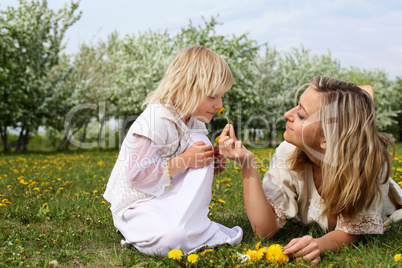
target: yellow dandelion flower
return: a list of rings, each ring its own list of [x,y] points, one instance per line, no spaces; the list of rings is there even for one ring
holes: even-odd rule
[[[63,187],[59,187],[60,192],[61,190],[65,190],[64,189]]]
[[[220,110],[219,108],[218,115],[219,116],[220,116],[224,114],[226,110],[223,106]]]
[[[190,263],[195,263],[199,260],[199,256],[196,254],[191,254],[187,257],[187,261]]]
[[[281,265],[288,262],[289,261],[289,257],[287,255],[283,254],[283,248],[282,246],[278,244],[274,244],[267,248],[267,249],[265,257],[267,261],[268,262],[275,263]]]
[[[40,189],[37,187],[33,188],[34,191],[36,191],[40,192]]]
[[[213,252],[213,249],[206,249],[199,254],[202,256],[209,252]]]
[[[225,201],[221,199],[217,199],[217,201],[223,204],[227,204],[226,203]]]
[[[8,199],[4,199],[3,198],[2,203],[6,204],[10,204],[11,203]]]
[[[264,257],[267,251],[267,248],[259,248],[257,251],[257,259],[260,260]]]
[[[96,190],[94,190],[93,193],[98,193],[98,191]]]
[[[261,249],[260,248],[260,246],[261,242],[258,242],[255,246],[255,250]]]
[[[102,205],[103,204],[107,203],[105,201],[101,201]]]
[[[397,262],[399,262],[401,260],[402,256],[401,254],[396,254],[394,257],[394,261]]]
[[[44,203],[42,206],[43,209],[48,206],[48,203]]]
[[[252,250],[250,249],[246,251],[246,255],[248,255],[249,256],[251,261],[253,261],[258,260],[258,256],[257,252],[258,254],[257,250]]]
[[[215,142],[213,146],[214,149],[219,143],[219,137],[221,136],[217,136],[215,140]]]
[[[223,106],[218,112],[218,116],[224,115],[226,117],[228,124],[230,123],[228,118],[226,114],[225,115],[226,110]]]
[[[183,255],[183,252],[180,250],[173,250],[169,251],[168,255],[167,255],[169,259],[172,259],[180,261]]]

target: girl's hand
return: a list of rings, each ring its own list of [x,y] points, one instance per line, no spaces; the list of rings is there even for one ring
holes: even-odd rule
[[[213,163],[214,157],[214,152],[211,145],[205,145],[205,143],[201,141],[199,141],[190,146],[181,156],[183,158],[186,168],[200,168],[211,165]]]
[[[219,149],[217,147],[214,151],[215,160],[214,163],[214,174],[216,174],[220,173],[224,171],[226,167],[226,158],[222,155],[219,153]]]
[[[225,157],[238,162],[242,164],[246,161],[251,159],[255,156],[245,148],[241,141],[237,140],[234,132],[233,125],[227,124],[223,130],[220,136],[219,141],[219,153]]]
[[[315,240],[312,236],[306,235],[305,237],[292,239],[284,248],[284,254],[288,255],[292,255],[295,257],[299,258],[301,257],[306,260],[318,264],[320,261],[320,256],[322,252],[321,252],[319,244],[316,239]]]

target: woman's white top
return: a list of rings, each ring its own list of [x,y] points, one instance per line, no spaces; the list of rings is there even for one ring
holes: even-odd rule
[[[323,210],[323,201],[314,184],[313,173],[311,165],[306,165],[302,172],[289,171],[287,160],[289,155],[296,147],[285,141],[277,148],[271,161],[269,169],[265,175],[263,181],[263,188],[268,201],[274,209],[278,228],[282,228],[288,219],[293,219],[301,222],[307,225],[317,223],[324,231],[328,231],[328,219],[320,215]],[[402,220],[402,189],[395,181],[390,178],[386,183],[380,186],[381,195],[366,209],[365,209],[352,220],[347,220],[340,216],[338,217],[335,229],[344,231],[349,234],[382,234],[385,228],[392,222],[397,222]]]

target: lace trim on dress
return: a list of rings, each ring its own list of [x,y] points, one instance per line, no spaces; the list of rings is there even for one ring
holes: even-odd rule
[[[354,219],[350,220],[346,220],[341,214],[337,220],[337,225],[335,229],[343,231],[346,233],[354,235],[367,234],[383,234],[384,230],[383,225],[381,214],[365,214],[361,215],[357,215]]]
[[[275,213],[275,217],[277,228],[280,229],[286,224],[286,219],[285,215],[279,207],[275,205],[273,201],[269,198],[267,198],[267,199],[269,203],[273,209]]]
[[[308,217],[312,219],[316,222],[320,222],[319,221],[321,217],[321,212],[322,214],[321,208],[316,206],[312,204],[311,203],[308,209]]]

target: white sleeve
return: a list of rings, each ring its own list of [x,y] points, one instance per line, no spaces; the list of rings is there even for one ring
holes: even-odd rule
[[[165,159],[160,158],[160,147],[150,139],[146,137],[138,135],[134,135],[134,142],[135,146],[131,149],[129,162],[129,166],[127,170],[127,177],[130,185],[134,188],[141,191],[155,196],[159,196],[164,192],[165,188],[169,183],[169,180],[165,166]]]

